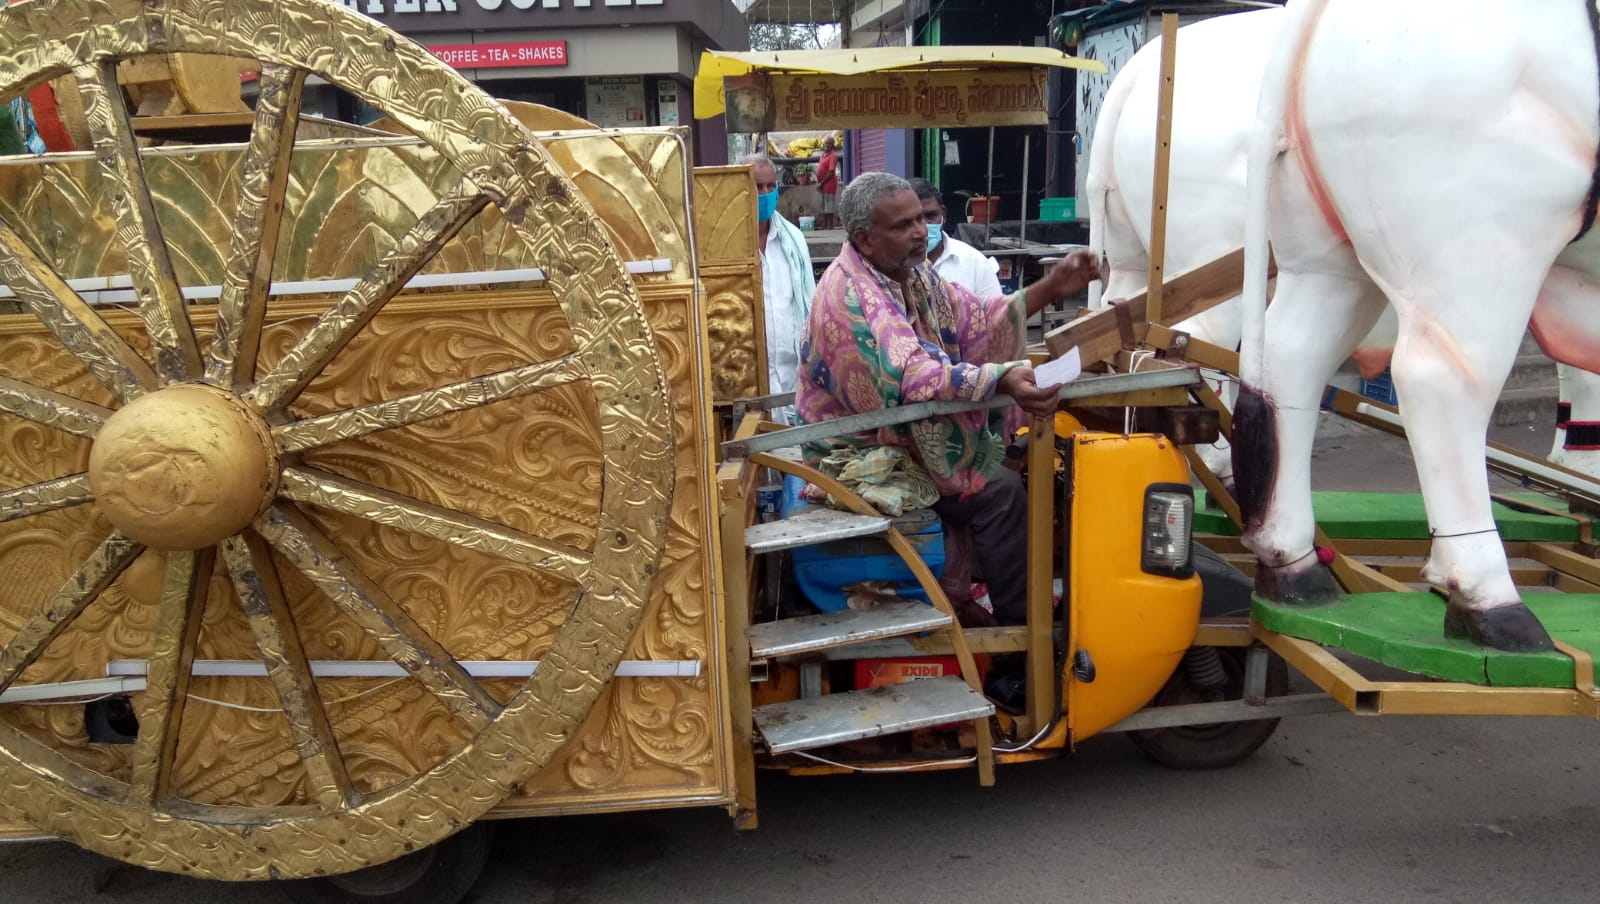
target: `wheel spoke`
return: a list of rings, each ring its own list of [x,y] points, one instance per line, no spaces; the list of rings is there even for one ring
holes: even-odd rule
[[[258,535],[247,533],[225,539],[221,550],[230,577],[286,716],[294,744],[307,770],[313,796],[327,812],[336,812],[355,803],[356,794],[322,702],[268,548]]]
[[[151,340],[157,371],[167,381],[184,381],[201,374],[201,359],[197,341],[184,307],[184,302],[146,184],[137,144],[117,80],[117,61],[109,60],[79,67],[74,71],[100,170],[112,185],[118,238],[126,253],[142,319]]]
[[[149,807],[171,795],[173,770],[185,704],[188,698],[193,661],[215,562],[214,547],[196,551],[173,551],[166,553],[166,572],[152,644],[145,692],[150,706],[141,721],[132,752],[132,776],[129,793],[130,803]]]
[[[534,568],[579,584],[586,579],[592,555],[584,550],[548,541],[488,520],[452,510],[358,481],[313,468],[288,468],[281,477],[280,494],[289,499],[352,515],[372,522],[426,536]]]
[[[81,473],[5,491],[0,493],[0,523],[66,508],[92,501],[93,497],[87,472]]]
[[[153,368],[117,334],[77,292],[4,221],[0,221],[0,277],[20,302],[108,389],[121,401],[125,402],[159,386],[159,380]]]
[[[250,142],[242,163],[236,224],[219,297],[217,326],[207,363],[206,381],[216,385],[240,390],[253,382],[259,343],[278,242],[288,176],[306,72],[271,63],[261,65],[260,90]]]
[[[84,610],[144,549],[142,545],[114,531],[89,557],[38,612],[23,625],[7,645],[0,649],[0,692],[6,690]]]
[[[291,404],[324,368],[407,283],[488,203],[488,198],[472,183],[464,178],[415,223],[356,286],[324,313],[303,338],[254,385],[245,394],[246,399],[264,411],[277,411]]]
[[[0,376],[0,411],[74,435],[91,439],[96,436],[111,413],[108,409],[18,380]]]
[[[327,595],[339,608],[380,644],[387,654],[473,730],[482,729],[500,710],[500,706],[459,664],[446,649],[423,630],[386,592],[348,560],[335,544],[294,507],[276,505],[256,521],[256,530]]]
[[[574,382],[587,377],[585,366],[574,356],[569,355],[549,361],[532,364],[398,397],[391,400],[302,420],[278,427],[273,431],[282,452],[302,451],[329,445],[335,442],[403,426]]]

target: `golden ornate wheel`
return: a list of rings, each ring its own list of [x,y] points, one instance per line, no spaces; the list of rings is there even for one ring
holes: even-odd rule
[[[53,516],[83,504],[100,532],[79,545],[90,552],[0,648],[0,692],[14,686],[137,561],[165,561],[148,619],[118,630],[145,632],[150,653],[136,736],[124,769],[99,769],[0,719],[0,808],[99,852],[148,867],[227,879],[326,875],[379,863],[440,839],[478,818],[549,759],[585,717],[617,666],[655,579],[672,496],[672,429],[662,368],[631,281],[594,214],[527,131],[499,106],[421,48],[346,8],[319,0],[28,0],[0,10],[0,99],[10,99],[44,80],[71,75],[79,88],[137,300],[138,329],[118,328],[73,290],[19,225],[0,221],[0,281],[115,401],[107,407],[12,376],[0,377],[0,412],[91,442],[86,470],[0,492],[0,521]],[[311,74],[372,104],[425,140],[461,177],[371,269],[272,360],[263,348],[268,296],[302,91]],[[497,210],[559,299],[570,336],[565,352],[456,382],[309,415],[291,405],[459,230],[486,209]],[[592,548],[581,548],[343,474],[315,454],[341,442],[580,384],[591,403],[599,463]],[[181,294],[115,76],[119,60],[169,51],[221,54],[258,60],[261,84],[253,131],[239,169],[235,225],[215,307],[187,303]],[[319,512],[358,519],[555,577],[577,590],[535,673],[511,693],[492,694],[312,516]],[[174,779],[193,670],[214,576],[227,575],[306,777],[297,802],[265,807],[183,799]],[[283,591],[290,577],[305,582],[418,685],[468,741],[416,774],[380,788],[358,787],[307,659],[305,625]]]

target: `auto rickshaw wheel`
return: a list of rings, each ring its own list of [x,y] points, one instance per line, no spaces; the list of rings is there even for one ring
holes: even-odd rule
[[[1208,769],[1228,767],[1250,756],[1273,735],[1280,720],[1273,718],[1128,732],[1129,739],[1155,762],[1174,769]],[[1242,699],[1244,690],[1247,651],[1238,647],[1192,648],[1152,701],[1151,707]],[[1203,583],[1201,617],[1214,618],[1249,616],[1254,585],[1252,579],[1211,549],[1197,544],[1192,549],[1192,562]],[[1274,652],[1268,654],[1266,693],[1268,697],[1287,694],[1288,674],[1286,662]]]
[[[1274,734],[1280,720],[1276,717],[1252,720],[1182,726],[1129,732],[1128,739],[1153,761],[1170,768],[1188,770],[1225,768],[1248,758]],[[1185,666],[1180,665],[1150,705],[1156,707],[1241,699],[1243,692],[1247,649],[1237,647],[1216,647],[1217,664],[1226,677],[1222,686],[1213,690],[1199,688]],[[1281,696],[1287,692],[1288,673],[1285,661],[1275,654],[1268,654],[1266,696]]]
[[[109,326],[14,225],[0,220],[0,280],[114,400],[108,408],[13,377],[0,378],[0,411],[92,442],[87,471],[0,492],[0,522],[93,505],[99,531],[72,576],[0,646],[0,693],[11,687],[146,549],[165,557],[151,618],[147,685],[127,773],[101,772],[0,719],[0,809],[103,854],[145,867],[227,880],[320,876],[360,869],[424,848],[470,825],[543,765],[576,730],[612,676],[655,582],[671,502],[673,438],[663,369],[633,284],[595,214],[531,135],[492,100],[422,48],[353,11],[324,0],[26,0],[0,9],[0,102],[67,74],[77,82],[130,273],[142,330],[136,342]],[[298,112],[307,77],[313,75],[376,107],[424,141],[460,173],[460,181],[270,368],[256,366]],[[565,354],[462,381],[311,417],[297,415],[290,404],[464,224],[491,206],[525,246],[561,305],[571,337]],[[305,463],[303,455],[341,441],[575,384],[592,396],[600,469],[592,549],[576,548]],[[119,61],[180,51],[258,60],[261,86],[252,135],[239,168],[236,222],[209,347],[196,338],[195,312],[177,285],[116,77]],[[492,695],[306,512],[335,512],[562,578],[578,588],[536,671],[504,702]],[[304,802],[260,808],[180,799],[172,774],[212,572],[227,571],[307,778]],[[278,575],[278,561],[298,571],[457,722],[470,740],[409,779],[377,789],[354,785]]]

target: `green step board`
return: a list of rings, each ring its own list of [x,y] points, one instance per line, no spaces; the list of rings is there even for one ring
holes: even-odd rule
[[[1560,653],[1517,654],[1488,649],[1466,641],[1446,638],[1443,633],[1445,600],[1432,592],[1355,594],[1329,605],[1310,607],[1278,605],[1257,596],[1252,609],[1256,622],[1271,631],[1340,649],[1409,672],[1445,680],[1501,687],[1538,687],[1571,688],[1575,685],[1573,661]],[[1600,594],[1528,594],[1524,600],[1553,636],[1600,659]]]
[[[1353,492],[1320,491],[1312,493],[1316,523],[1333,539],[1428,539],[1429,530],[1421,495],[1415,493]],[[1563,517],[1518,511],[1496,502],[1492,507],[1503,541],[1577,542],[1578,523]],[[1222,509],[1211,504],[1208,494],[1201,490],[1198,494],[1194,533],[1236,537],[1239,532]],[[1536,493],[1507,494],[1550,508],[1565,510],[1566,502]]]

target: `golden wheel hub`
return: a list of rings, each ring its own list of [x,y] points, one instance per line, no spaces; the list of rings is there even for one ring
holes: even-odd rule
[[[233,394],[198,384],[180,384],[140,397],[115,413],[97,437],[90,453],[89,476],[97,506],[118,530],[149,547],[167,550],[192,550],[211,546],[240,531],[267,507],[277,489],[278,457],[266,422]]]

